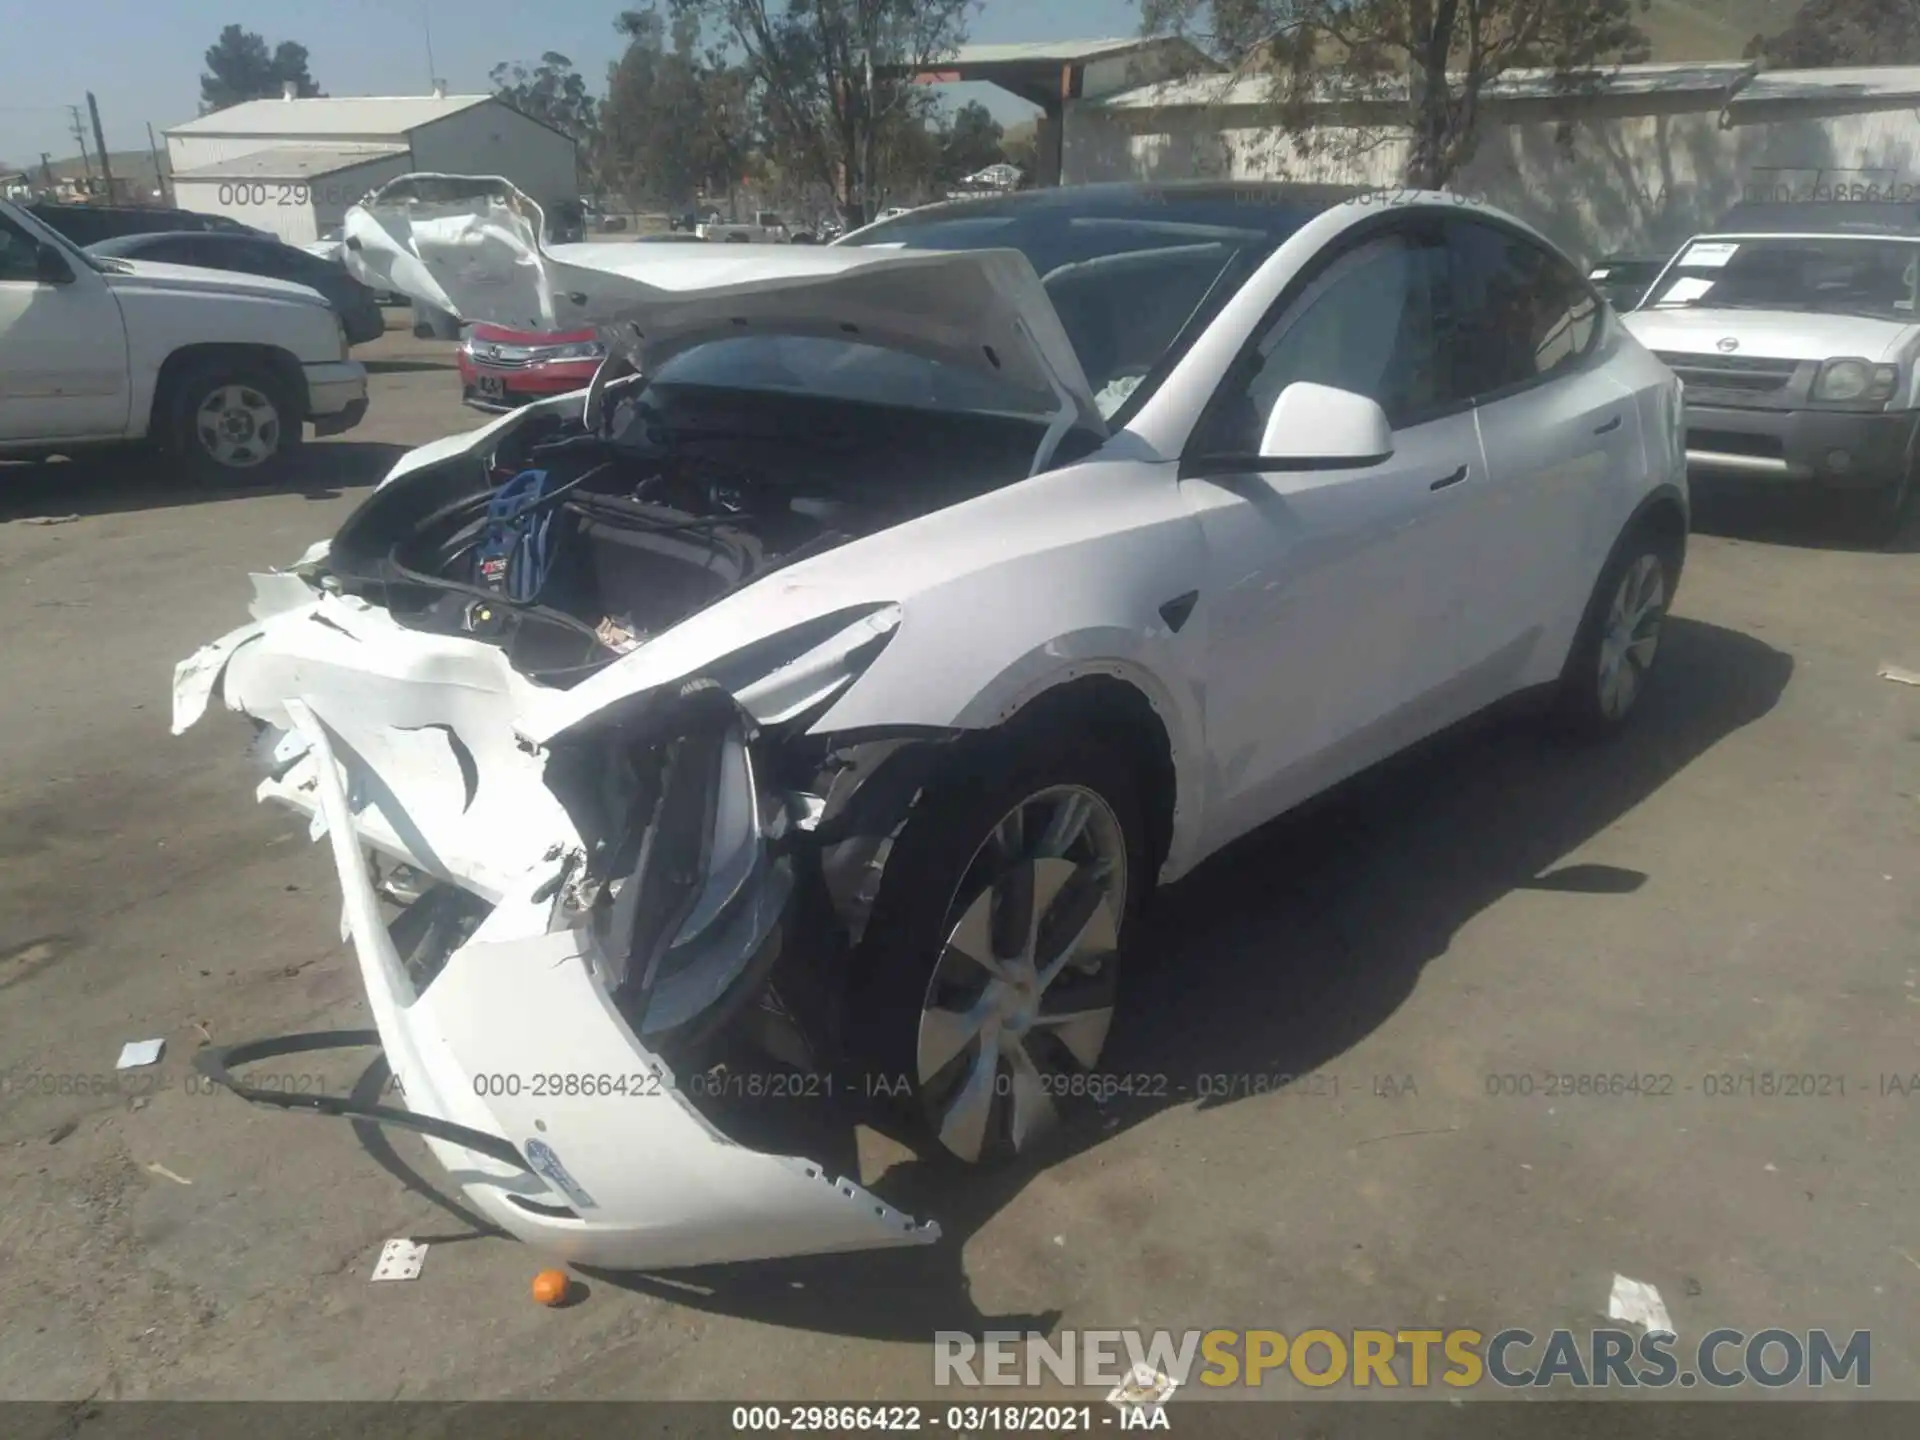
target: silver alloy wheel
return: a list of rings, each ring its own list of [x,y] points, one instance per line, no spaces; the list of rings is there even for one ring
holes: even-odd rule
[[[276,406],[265,393],[247,384],[231,383],[215,389],[204,398],[195,415],[195,431],[204,450],[217,463],[228,469],[249,469],[270,460],[280,447],[282,421]]]
[[[1598,700],[1603,716],[1612,721],[1623,717],[1637,698],[1645,675],[1653,663],[1664,618],[1666,594],[1664,568],[1659,556],[1650,552],[1641,554],[1623,575],[1610,604],[1599,649],[1598,672]]]
[[[1129,883],[1125,834],[1111,807],[1096,792],[1074,784],[1039,791],[1013,807],[977,849],[956,896],[966,896],[923,998],[917,1042],[919,1094],[943,1146],[964,1161],[977,1161],[998,1144],[1025,1151],[1053,1125],[1056,1095],[1075,1092],[1073,1077],[1097,1064],[1111,1022],[1116,992],[1119,928]]]

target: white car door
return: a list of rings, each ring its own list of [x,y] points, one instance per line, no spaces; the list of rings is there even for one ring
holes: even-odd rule
[[[1468,580],[1456,661],[1479,705],[1557,672],[1577,612],[1587,602],[1593,555],[1604,555],[1613,537],[1601,533],[1640,490],[1643,451],[1638,405],[1608,363],[1608,312],[1583,276],[1565,260],[1517,232],[1462,214],[1446,221],[1450,300],[1447,329],[1456,386],[1474,399],[1488,469],[1485,482],[1473,495]]]
[[[1411,223],[1336,256],[1271,318],[1209,404],[1182,461],[1182,490],[1210,545],[1212,583],[1198,602],[1207,624],[1204,693],[1208,746],[1215,765],[1208,811],[1209,849],[1434,729],[1455,669],[1451,628],[1463,577],[1454,550],[1460,496],[1484,480],[1481,450],[1471,407],[1454,403],[1435,337],[1432,281],[1445,264],[1437,226]],[[1279,392],[1301,380],[1336,387],[1379,401],[1393,427],[1393,454],[1375,464],[1323,469],[1263,469],[1253,456]]]
[[[98,439],[125,435],[130,405],[127,344],[119,307],[102,276],[69,252],[60,251],[58,267],[41,267],[42,238],[7,214],[0,212],[0,440]]]

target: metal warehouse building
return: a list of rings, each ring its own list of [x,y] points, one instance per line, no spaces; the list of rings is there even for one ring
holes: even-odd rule
[[[1920,66],[1761,71],[1748,62],[1627,65],[1598,76],[1579,95],[1564,95],[1550,73],[1510,71],[1484,92],[1483,128],[1476,151],[1452,184],[1528,221],[1576,253],[1667,252],[1742,200],[1805,198],[1842,203],[1879,197],[1920,203]],[[1124,179],[1275,178],[1394,185],[1403,173],[1408,138],[1397,122],[1405,107],[1386,96],[1330,88],[1317,108],[1324,119],[1300,136],[1277,127],[1267,79],[1204,74],[1068,101],[1064,107],[1062,177],[1069,182]]]
[[[166,131],[176,204],[186,209],[228,216],[297,244],[314,241],[341,224],[346,211],[372,188],[400,175],[416,171],[503,176],[548,209],[577,195],[576,148],[573,139],[486,95],[447,95],[439,91],[424,96],[266,99],[238,104]]]

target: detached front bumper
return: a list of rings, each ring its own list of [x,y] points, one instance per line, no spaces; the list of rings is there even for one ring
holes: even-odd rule
[[[1705,405],[1689,400],[1687,411],[1687,456],[1690,468],[1698,474],[1790,483],[1814,483],[1834,489],[1878,488],[1892,483],[1902,474],[1912,452],[1920,413],[1765,409]]]
[[[258,578],[254,621],[178,667],[175,730],[193,723],[212,694],[278,728],[263,795],[310,813],[315,834],[328,836],[344,900],[344,918],[385,1058],[432,1151],[471,1204],[506,1231],[574,1264],[651,1269],[930,1243],[940,1235],[808,1159],[749,1150],[720,1133],[681,1090],[669,1065],[643,1042],[613,998],[620,983],[589,923],[563,924],[555,902],[580,847],[562,804],[544,789],[540,756],[514,733],[517,680],[491,646],[415,633],[333,596],[300,602],[305,583],[290,575]],[[485,920],[422,984],[403,961],[384,917],[366,857],[371,846],[491,900]],[[703,938],[725,943],[731,930],[712,916]],[[765,927],[751,921],[739,933],[761,937]]]

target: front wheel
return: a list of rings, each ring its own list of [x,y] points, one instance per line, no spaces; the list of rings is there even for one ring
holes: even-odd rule
[[[1599,581],[1559,682],[1555,714],[1566,728],[1585,735],[1606,735],[1622,728],[1637,707],[1658,653],[1668,605],[1678,574],[1678,552],[1671,540],[1649,526],[1640,526],[1619,546]]]
[[[246,485],[266,483],[276,479],[303,438],[303,419],[285,384],[263,367],[238,363],[208,365],[185,374],[172,389],[171,436],[173,449],[192,477],[205,483]]]
[[[984,765],[925,792],[894,844],[862,946],[869,981],[857,1009],[862,1032],[855,1041],[878,1064],[874,1078],[910,1098],[915,1117],[952,1157],[968,1163],[990,1162],[1031,1151],[1053,1130],[1061,1103],[1100,1095],[1098,1065],[1114,1014],[1122,955],[1149,880],[1136,788],[1125,758],[1104,747],[1059,736],[1028,747],[1027,754],[995,775]]]

